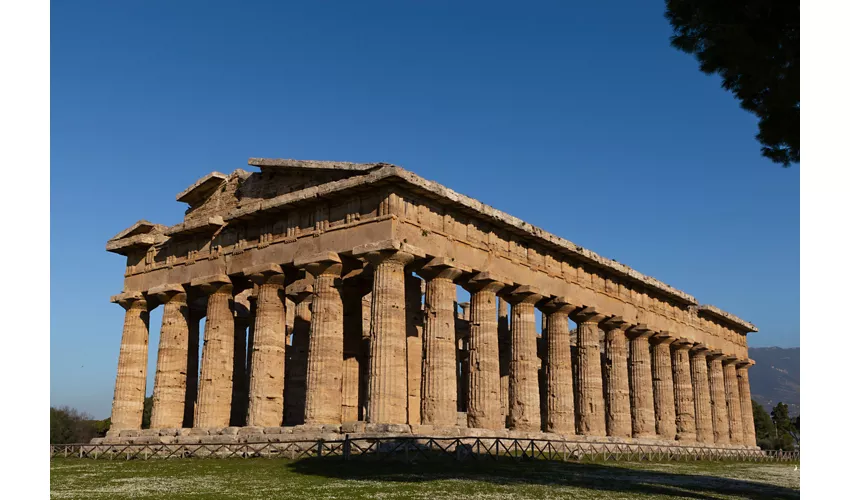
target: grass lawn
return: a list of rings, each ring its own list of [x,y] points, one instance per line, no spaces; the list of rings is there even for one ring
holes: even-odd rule
[[[140,461],[111,461],[60,458],[51,460],[50,497],[96,499],[147,498],[211,499],[216,498],[295,498],[299,499],[324,498],[354,499],[359,498],[529,498],[694,498],[699,499],[732,498],[764,499],[799,498],[800,472],[794,464],[772,464],[725,462],[618,463],[506,462],[460,462],[446,461],[411,464],[363,462],[344,462],[331,458],[294,461],[281,459],[179,459]]]

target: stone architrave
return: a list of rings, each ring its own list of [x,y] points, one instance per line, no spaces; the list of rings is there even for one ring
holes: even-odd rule
[[[575,416],[572,364],[570,342],[569,314],[576,309],[576,305],[569,304],[564,297],[556,297],[546,302],[541,306],[541,310],[546,313],[547,335],[547,364],[546,368],[547,382],[547,410],[544,430],[566,436],[574,436],[576,428]]]
[[[508,423],[510,429],[521,431],[539,431],[541,427],[539,383],[538,374],[539,363],[537,353],[537,337],[535,315],[535,306],[543,297],[536,288],[524,285],[512,290],[508,298],[511,303],[512,318],[511,325],[512,339],[511,343],[510,400]]]
[[[455,426],[457,421],[457,376],[455,346],[455,316],[456,286],[454,281],[461,276],[462,271],[451,266],[447,259],[433,259],[417,273],[426,279],[425,291],[423,345],[424,357],[422,365],[421,423],[425,425],[444,426]]]
[[[197,408],[194,428],[216,428],[227,427],[230,423],[233,383],[234,331],[234,318],[232,309],[233,287],[226,275],[218,275],[192,281],[191,285],[206,293],[208,297],[201,367]]]
[[[676,440],[686,444],[696,441],[694,392],[691,378],[690,357],[689,352],[694,344],[693,340],[681,338],[673,342],[671,346],[674,397],[676,414],[675,418],[676,424]]]
[[[189,310],[185,288],[179,285],[166,285],[149,290],[147,295],[154,296],[164,306],[158,353],[151,412],[150,429],[181,428],[184,418],[186,398],[186,379],[189,345]]]
[[[722,364],[724,357],[723,353],[718,351],[710,351],[707,357],[709,372],[709,382],[711,397],[711,410],[714,435],[714,443],[718,445],[728,445],[730,442],[730,433],[723,368]]]
[[[627,332],[629,343],[630,398],[632,413],[632,436],[636,438],[656,438],[656,431],[652,375],[649,337],[654,333],[644,325],[640,324],[630,328]]]
[[[727,410],[729,418],[730,443],[733,445],[740,445],[744,444],[741,403],[735,366],[739,360],[733,356],[728,356],[723,361],[723,367],[725,391]]]
[[[671,354],[670,345],[674,340],[667,332],[658,332],[650,338],[652,363],[653,388],[656,420],[656,433],[660,439],[674,440],[676,435],[675,401],[674,401]]]
[[[576,426],[578,435],[595,436],[605,436],[605,409],[603,391],[599,336],[599,322],[605,318],[592,307],[585,307],[573,313],[573,318],[577,325],[577,334],[576,345],[577,349],[576,366]]]
[[[694,395],[696,442],[714,444],[714,435],[712,418],[711,399],[707,360],[708,348],[702,344],[695,344],[690,352],[690,361],[691,377]]]
[[[256,311],[253,332],[247,425],[261,427],[272,427],[282,425],[283,419],[286,358],[285,303],[285,276],[280,266],[274,264],[247,269],[245,273],[257,286],[255,305]]]
[[[149,312],[147,300],[141,293],[130,292],[114,296],[111,302],[118,303],[126,310],[118,362],[118,366],[111,417],[111,431],[141,429],[147,369],[147,354],[149,330]]]
[[[605,333],[605,347],[603,376],[606,383],[603,383],[605,400],[605,421],[608,436],[628,438],[632,436],[632,427],[630,405],[628,358],[628,347],[624,330],[629,326],[619,317],[613,317],[601,322],[599,326]]]
[[[750,387],[748,375],[748,369],[756,363],[750,359],[739,361],[736,365],[736,370],[742,414],[743,445],[754,447],[757,446],[755,431]]]
[[[474,275],[465,286],[470,293],[471,301],[468,318],[469,324],[468,357],[467,420],[468,426],[472,428],[503,429],[504,425],[501,412],[501,393],[499,367],[498,333],[496,293],[505,286],[504,282],[485,272]]]
[[[340,257],[331,251],[294,260],[296,267],[305,267],[308,273],[315,278],[306,378],[305,424],[339,424],[342,420],[343,325],[343,305],[341,291],[341,280],[342,266]]]

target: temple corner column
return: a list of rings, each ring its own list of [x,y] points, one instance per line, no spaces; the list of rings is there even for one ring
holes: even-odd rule
[[[755,431],[751,394],[748,373],[749,370],[756,362],[750,359],[746,359],[736,363],[736,371],[739,390],[739,397],[741,402],[742,420],[743,444],[747,446],[756,447],[757,443]]]
[[[110,435],[122,430],[133,430],[141,428],[146,383],[149,328],[149,307],[146,297],[140,292],[124,292],[111,298],[111,302],[120,304],[125,310],[124,322],[120,347],[111,418]]]

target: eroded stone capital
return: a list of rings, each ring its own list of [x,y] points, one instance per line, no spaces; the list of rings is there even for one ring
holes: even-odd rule
[[[364,258],[373,263],[380,262],[399,254],[403,254],[395,258],[404,260],[405,259],[410,259],[405,262],[405,265],[413,260],[413,258],[426,258],[425,252],[419,248],[399,240],[391,239],[369,243],[352,248],[352,256]]]
[[[620,330],[624,331],[629,327],[628,323],[624,321],[622,317],[618,316],[611,316],[599,322],[599,327],[603,330],[607,332],[615,330]]]
[[[167,303],[171,301],[186,302],[187,300],[186,290],[181,284],[165,284],[149,289],[147,293],[151,297],[155,297],[157,301],[163,304]]]
[[[294,303],[299,303],[313,295],[314,289],[313,284],[315,280],[308,278],[302,278],[288,285],[285,290],[286,296],[290,298]]]
[[[456,264],[453,259],[442,257],[435,257],[422,266],[417,272],[422,277],[429,281],[433,279],[446,279],[454,282],[466,272],[471,271],[467,268]]]
[[[245,269],[244,274],[249,280],[258,285],[266,284],[266,283],[284,285],[284,272],[280,265],[276,264],[262,264],[264,265],[253,266]]]
[[[343,270],[342,262],[338,254],[334,252],[322,252],[297,258],[294,262],[295,267],[303,268],[311,275],[315,277],[322,276],[329,276],[340,277]]]
[[[667,345],[671,344],[676,340],[669,332],[665,331],[661,331],[653,334],[649,339],[650,343],[654,345]]]
[[[548,300],[544,300],[540,306],[540,310],[548,314],[552,314],[556,313],[568,315],[579,307],[567,301],[566,297],[558,296],[557,297],[553,297]]]
[[[135,304],[140,304],[147,308],[147,302],[146,298],[142,292],[135,291],[133,292],[123,292],[113,296],[109,299],[113,303],[117,303],[126,310],[130,309]]]
[[[741,370],[746,370],[755,365],[757,363],[753,360],[749,359],[745,359],[743,360],[739,360],[735,363],[736,367],[736,369]]]
[[[639,322],[639,324],[631,326],[626,330],[626,335],[629,339],[648,338],[654,334],[654,331],[645,324]]]
[[[506,285],[506,280],[490,272],[481,272],[474,275],[461,286],[471,293],[476,293],[480,291],[489,291],[496,293],[503,289]]]
[[[694,343],[690,350],[691,355],[694,357],[707,357],[711,349],[706,345],[698,342]]]
[[[231,294],[233,289],[232,283],[230,279],[227,275],[219,274],[221,275],[213,275],[197,278],[191,281],[191,286],[196,287],[204,293],[208,295],[215,293],[226,293]]]
[[[677,338],[672,342],[671,347],[675,349],[679,349],[690,350],[695,343],[692,339],[686,338]]]
[[[598,311],[593,307],[587,306],[589,307],[584,307],[575,311],[571,314],[571,318],[577,323],[599,323],[607,317]]]
[[[544,297],[538,288],[528,285],[522,285],[506,294],[506,300],[513,305],[524,304],[536,304],[542,300]]]

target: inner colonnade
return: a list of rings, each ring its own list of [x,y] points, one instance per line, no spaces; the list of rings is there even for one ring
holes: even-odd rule
[[[511,434],[552,433],[566,438],[755,447],[755,436],[750,398],[745,335],[756,327],[660,282],[393,165],[251,159],[261,172],[207,175],[177,197],[189,205],[184,223],[167,227],[140,221],[107,242],[107,250],[127,256],[124,291],[112,299],[126,309],[109,438],[132,437],[140,429],[145,391],[150,310],[163,307],[154,383],[151,429],[233,430],[310,429],[352,432],[466,433],[473,429]],[[469,303],[458,304],[458,287],[469,292]],[[542,329],[534,317],[540,311]]]

